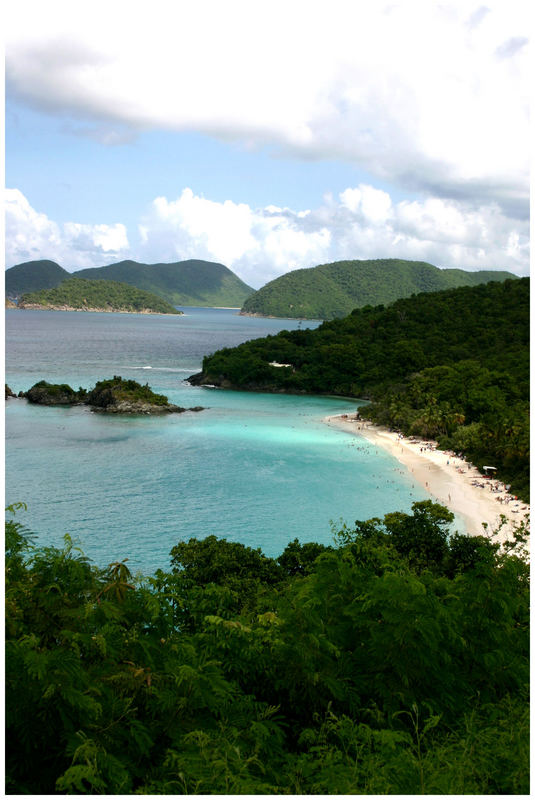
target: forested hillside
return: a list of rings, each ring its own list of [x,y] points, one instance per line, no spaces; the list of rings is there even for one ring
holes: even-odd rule
[[[294,318],[333,319],[345,316],[357,307],[390,303],[398,299],[422,292],[431,292],[464,285],[470,285],[515,278],[510,272],[486,271],[469,272],[458,269],[440,269],[428,263],[395,259],[343,261],[320,265],[314,268],[291,271],[270,282],[246,299],[242,309],[242,313]]]
[[[5,289],[7,298],[17,298],[23,293],[52,288],[71,276],[68,272],[55,262],[47,260],[41,260],[22,263],[6,270],[5,275]]]
[[[76,794],[289,794],[293,795],[356,794],[529,794],[529,570],[518,547],[501,554],[489,539],[447,534],[453,515],[428,501],[414,504],[411,514],[395,513],[340,529],[331,547],[292,541],[278,559],[267,558],[259,551],[212,536],[175,545],[169,571],[134,579],[124,560],[97,570],[66,535],[64,548],[42,547],[10,514],[6,530],[6,613],[5,654],[6,794]]]
[[[24,293],[57,287],[64,279],[73,278],[122,282],[154,294],[173,305],[225,306],[240,308],[244,301],[253,290],[224,265],[200,260],[190,260],[172,263],[144,264],[133,261],[125,261],[97,268],[82,269],[71,274],[53,262],[43,260],[19,264],[6,271],[6,291],[9,298],[17,298]]]
[[[23,294],[19,302],[19,308],[38,307],[53,309],[95,310],[112,311],[145,312],[169,314],[182,314],[177,309],[156,295],[127,284],[114,281],[102,280],[96,280],[90,281],[74,277],[70,277],[55,288]]]
[[[204,359],[202,373],[189,379],[194,383],[252,390],[327,393],[373,399],[372,405],[361,409],[361,414],[405,432],[439,439],[440,446],[464,452],[477,464],[497,465],[502,478],[512,483],[517,492],[527,498],[529,482],[529,278],[419,295],[385,306],[359,308],[343,319],[326,322],[314,330],[283,331],[276,336],[253,340],[231,349],[223,349]],[[285,367],[272,366],[272,362],[292,365]]]
[[[199,260],[189,260],[174,263],[152,264],[144,264],[133,261],[125,261],[103,267],[82,270],[74,274],[78,277],[89,279],[102,279],[122,281],[154,293],[175,305],[224,306],[239,308],[253,290],[224,265],[218,263]]]

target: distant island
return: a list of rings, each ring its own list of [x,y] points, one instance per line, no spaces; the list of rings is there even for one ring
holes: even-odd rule
[[[171,263],[146,264],[128,260],[100,267],[84,269],[74,272],[69,272],[55,262],[43,259],[19,264],[7,269],[5,275],[6,296],[12,300],[16,300],[26,293],[55,288],[67,280],[73,278],[95,281],[100,280],[117,281],[154,294],[174,306],[197,306],[241,308],[245,299],[255,291],[223,264],[194,259]]]
[[[133,380],[123,379],[120,375],[113,378],[99,381],[89,392],[81,387],[77,391],[67,384],[52,384],[43,380],[36,383],[26,392],[20,392],[18,396],[26,399],[33,404],[52,406],[66,406],[85,405],[95,412],[122,414],[148,414],[181,413],[188,411],[200,411],[204,409],[199,406],[187,409],[170,403],[166,396],[154,393],[147,384],[143,385]],[[6,397],[14,395],[6,385]]]
[[[106,280],[89,280],[71,277],[54,288],[23,294],[17,306],[21,309],[40,309],[70,311],[86,311],[161,314],[179,314],[183,313],[156,295],[124,283]]]
[[[245,315],[316,319],[330,319],[343,317],[356,308],[370,305],[389,304],[398,299],[420,293],[515,278],[512,273],[490,270],[471,272],[458,269],[442,269],[425,262],[396,259],[374,259],[341,261],[320,265],[312,268],[295,270],[280,276],[249,296],[244,302],[241,313]]]
[[[288,272],[255,291],[223,264],[193,259],[179,262],[148,264],[127,260],[101,267],[84,269],[71,273],[55,262],[46,259],[21,263],[5,271],[6,298],[26,308],[34,301],[41,308],[44,299],[28,299],[27,294],[64,287],[67,280],[81,280],[94,282],[114,281],[151,293],[172,306],[195,306],[237,308],[244,315],[284,318],[331,319],[344,317],[354,309],[368,305],[390,304],[398,299],[421,293],[516,278],[512,273],[497,270],[469,271],[458,269],[442,269],[426,262],[391,259],[381,259],[340,261]],[[76,301],[70,304],[46,297],[47,307],[67,307],[75,310],[89,307],[78,294]],[[97,310],[122,310],[118,307],[111,309],[105,304]],[[155,313],[178,313],[174,310]]]

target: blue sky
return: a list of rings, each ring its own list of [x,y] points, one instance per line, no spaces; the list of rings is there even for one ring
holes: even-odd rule
[[[11,98],[6,108],[6,148],[9,154],[6,165],[6,185],[15,185],[39,208],[44,208],[57,222],[67,222],[75,216],[96,225],[104,215],[110,220],[126,222],[133,227],[154,195],[174,196],[181,188],[188,186],[196,193],[222,203],[230,196],[236,202],[261,207],[271,204],[299,209],[320,205],[325,192],[337,194],[349,186],[371,181],[372,177],[357,165],[339,160],[302,160],[283,156],[266,147],[254,151],[236,142],[222,142],[200,133],[163,131],[140,132],[123,144],[110,146],[75,131],[83,128],[79,121],[62,119],[29,109]],[[375,179],[375,184],[400,198],[408,194]]]
[[[255,288],[288,270],[346,258],[410,258],[463,269],[506,269],[521,275],[529,271],[528,89],[525,2],[365,4],[336,0],[332,4],[272,1],[269,6],[232,0],[224,4],[203,0],[193,4],[155,0],[150,7],[136,2],[77,4],[54,0],[46,4],[25,0],[10,3],[6,17],[6,267],[37,258],[52,258],[70,271],[129,258],[147,263],[197,258],[223,262]]]

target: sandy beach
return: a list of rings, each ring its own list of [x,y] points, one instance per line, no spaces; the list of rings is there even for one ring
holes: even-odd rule
[[[502,542],[510,537],[513,529],[529,515],[529,506],[512,496],[498,479],[487,479],[474,467],[450,452],[435,449],[437,443],[413,437],[409,438],[351,415],[341,415],[324,418],[327,424],[366,438],[370,442],[385,449],[406,466],[416,481],[427,490],[431,499],[446,506],[465,522],[467,534],[476,535],[497,531],[502,514],[507,518],[497,537],[497,541]]]

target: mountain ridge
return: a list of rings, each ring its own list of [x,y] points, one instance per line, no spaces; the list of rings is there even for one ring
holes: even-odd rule
[[[45,260],[24,262],[7,269],[5,275],[6,297],[16,299],[26,292],[55,288],[63,281],[72,277],[90,280],[111,280],[121,282],[152,293],[174,305],[223,306],[240,308],[247,296],[254,291],[229,269],[220,263],[192,259],[178,262],[149,264],[128,260],[100,267],[83,269],[70,273],[55,262]]]

